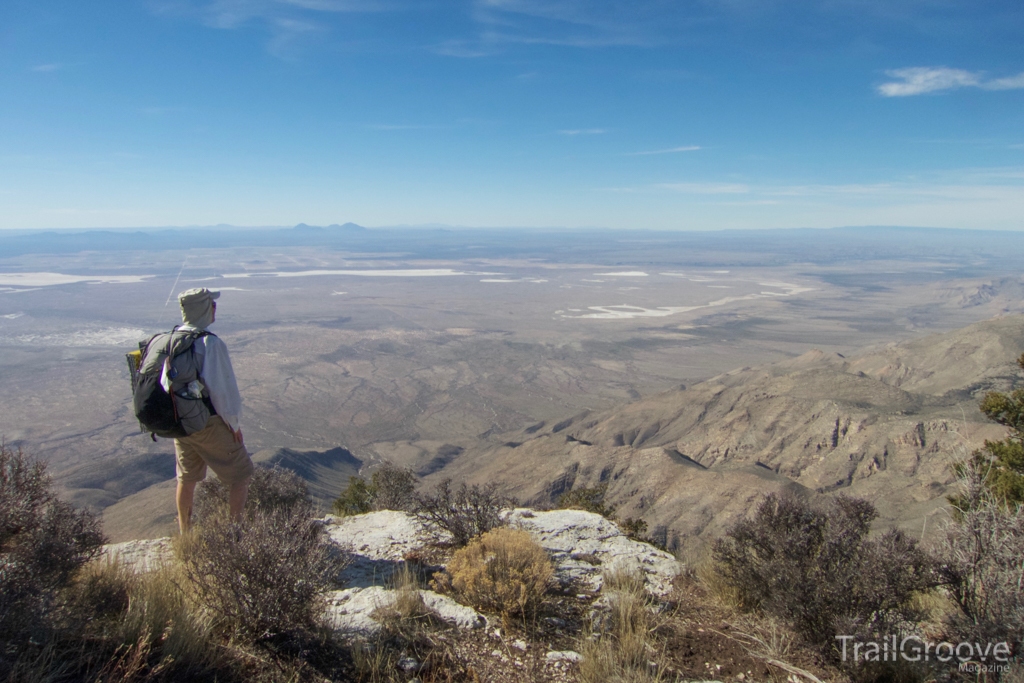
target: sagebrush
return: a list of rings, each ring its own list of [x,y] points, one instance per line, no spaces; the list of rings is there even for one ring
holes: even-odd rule
[[[541,606],[554,575],[553,566],[545,551],[525,531],[507,528],[498,528],[485,533],[456,552],[443,573],[435,577],[435,586],[455,594],[462,600],[476,608],[508,618],[532,616]]]

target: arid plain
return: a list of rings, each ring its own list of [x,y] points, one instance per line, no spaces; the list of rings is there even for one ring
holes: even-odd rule
[[[146,337],[179,322],[175,293],[201,285],[223,291],[213,331],[229,344],[246,406],[243,427],[247,444],[259,460],[281,462],[305,475],[322,502],[336,495],[350,474],[390,458],[433,480],[449,472],[471,479],[470,456],[515,459],[524,456],[500,447],[512,434],[543,422],[549,427],[583,412],[601,413],[692,385],[729,371],[796,358],[813,349],[846,356],[871,345],[912,340],[1002,315],[1024,313],[1024,250],[993,233],[848,231],[676,237],[655,233],[380,231],[302,227],[273,233],[220,231],[213,240],[187,239],[203,248],[175,248],[134,233],[98,241],[103,248],[84,250],[57,237],[12,243],[0,258],[0,431],[5,441],[45,460],[68,499],[104,512],[107,533],[116,540],[165,534],[172,523],[173,445],[141,435],[131,412],[125,353]],[[542,490],[538,482],[507,481],[511,489]]]

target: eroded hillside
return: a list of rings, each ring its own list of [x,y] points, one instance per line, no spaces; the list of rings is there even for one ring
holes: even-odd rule
[[[640,516],[669,547],[690,546],[718,533],[765,492],[788,489],[815,496],[841,493],[868,498],[880,509],[882,525],[898,524],[924,536],[940,527],[951,475],[949,463],[989,439],[1002,438],[1003,429],[986,421],[976,404],[987,390],[1005,390],[1019,379],[1014,361],[1024,350],[1024,316],[1007,316],[906,343],[873,347],[849,356],[812,351],[792,360],[730,372],[687,388],[667,392],[613,410],[581,414],[555,425],[534,425],[506,435],[504,444],[470,449],[432,478],[450,477],[472,481],[503,481],[519,497],[537,505],[552,500],[570,487],[608,482],[608,494],[623,516]]]

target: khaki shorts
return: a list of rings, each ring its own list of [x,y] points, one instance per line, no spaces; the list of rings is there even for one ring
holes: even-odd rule
[[[212,416],[204,429],[188,436],[175,439],[176,463],[176,472],[178,481],[185,483],[202,481],[206,477],[208,465],[224,484],[230,486],[248,479],[253,471],[253,465],[244,445],[236,442],[230,429],[220,416]]]

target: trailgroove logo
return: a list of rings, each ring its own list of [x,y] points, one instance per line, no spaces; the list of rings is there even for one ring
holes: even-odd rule
[[[910,662],[926,662],[935,661],[945,663],[956,661],[961,671],[973,673],[1003,673],[1008,671],[1011,648],[1008,642],[986,643],[961,642],[956,644],[944,641],[936,643],[914,635],[901,638],[894,635],[875,641],[861,641],[852,636],[840,635],[835,638],[841,642],[841,656],[843,662],[893,662],[900,660]]]

